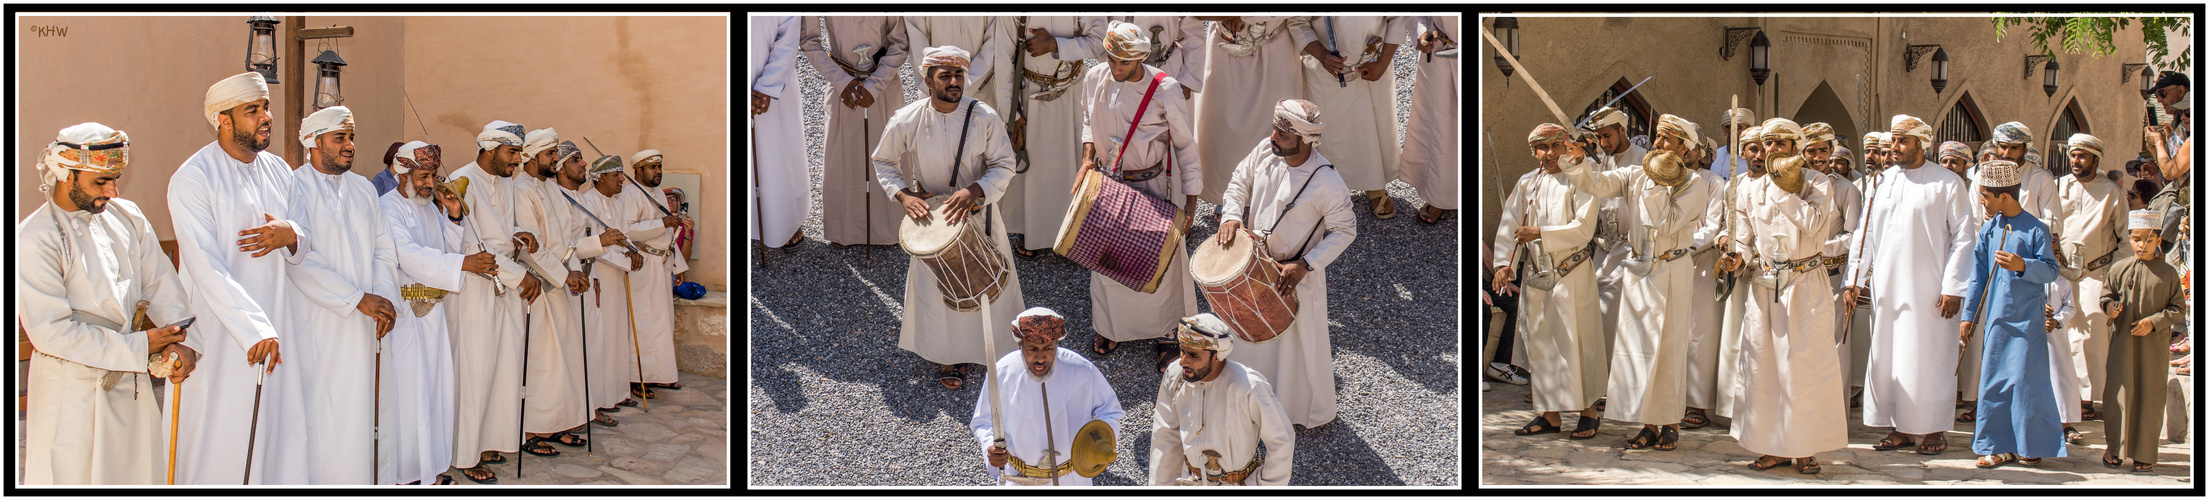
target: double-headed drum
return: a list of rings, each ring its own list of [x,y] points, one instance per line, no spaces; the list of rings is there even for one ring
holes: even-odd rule
[[[1104,178],[1100,171],[1086,170],[1081,173],[1076,195],[1072,200],[1054,248],[1055,252],[1126,287],[1146,293],[1155,293],[1170,264],[1172,253],[1181,249],[1181,226],[1187,222],[1173,203],[1152,197],[1118,182]]]
[[[901,248],[916,257],[929,268],[946,303],[956,311],[967,312],[978,310],[985,295],[992,300],[997,299],[1011,271],[1003,255],[999,253],[982,227],[983,217],[978,213],[957,224],[949,223],[944,208],[940,206],[931,210],[927,222],[917,222],[909,217],[901,217],[899,240]]]
[[[1242,340],[1252,343],[1266,343],[1287,332],[1297,315],[1298,303],[1293,291],[1287,294],[1276,293],[1276,285],[1280,280],[1279,268],[1267,254],[1264,241],[1246,230],[1238,229],[1228,246],[1219,244],[1215,237],[1203,239],[1191,260],[1190,271],[1214,314],[1223,319]]]

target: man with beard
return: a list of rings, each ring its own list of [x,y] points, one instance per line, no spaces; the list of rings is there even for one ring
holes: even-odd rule
[[[521,163],[524,127],[496,119],[479,131],[475,160],[452,173],[453,181],[468,180],[463,199],[466,214],[460,249],[491,253],[497,271],[472,275],[448,304],[452,336],[456,396],[453,462],[472,482],[495,483],[497,479],[483,463],[502,463],[508,460],[499,453],[519,450],[525,304],[551,285],[526,272],[524,266],[510,257],[518,251],[526,252],[538,246],[535,235],[516,228],[515,219],[517,181],[510,178]]]
[[[179,272],[192,299],[192,316],[210,320],[203,335],[187,337],[185,344],[205,356],[199,363],[211,370],[202,381],[183,388],[177,457],[180,484],[294,484],[307,483],[307,444],[300,370],[276,370],[283,361],[278,340],[294,334],[299,303],[287,275],[311,252],[309,232],[290,220],[306,209],[292,200],[292,168],[278,156],[265,152],[272,139],[267,87],[260,74],[248,71],[216,83],[205,93],[204,114],[218,138],[188,158],[170,179],[167,193],[178,246]],[[254,437],[254,411],[257,404],[264,416]],[[250,451],[253,476],[246,476]]]
[[[672,245],[675,228],[689,223],[686,217],[674,214],[656,188],[661,182],[664,157],[660,150],[647,149],[637,153],[630,165],[636,175],[630,179],[641,186],[631,185],[619,200],[622,205],[614,212],[623,222],[608,222],[624,226],[624,232],[642,253],[642,273],[631,274],[628,292],[633,305],[637,348],[644,372],[634,389],[639,397],[654,398],[653,387],[680,391],[674,336],[673,283],[687,281],[688,264],[682,253]]]
[[[171,384],[181,383],[192,372],[199,354],[182,343],[187,333],[179,324],[150,329],[133,326],[133,304],[144,304],[144,317],[162,325],[185,319],[190,299],[161,249],[153,228],[135,203],[120,198],[117,181],[129,163],[127,134],[95,122],[63,128],[54,142],[43,148],[35,167],[48,200],[18,223],[16,304],[25,337],[35,346],[28,371],[22,485],[162,484],[168,457],[162,452],[162,409],[154,403],[152,381],[139,375],[175,356],[180,364],[168,376]]]
[[[1173,90],[1181,85],[1175,77],[1143,63],[1153,48],[1135,24],[1113,21],[1106,33],[1106,64],[1090,68],[1083,79],[1082,165],[1149,197],[1178,205],[1178,226],[1168,230],[1185,235],[1196,208],[1197,196],[1203,189],[1202,166],[1188,100]],[[1166,251],[1165,273],[1153,294],[1132,288],[1095,269],[1089,273],[1095,339],[1089,351],[1100,356],[1110,354],[1123,342],[1152,339],[1156,370],[1164,372],[1177,351],[1172,337],[1177,319],[1197,314],[1196,293],[1185,249],[1175,248]]]
[[[942,205],[949,223],[982,224],[989,248],[1011,261],[1012,248],[1006,236],[1010,225],[1004,223],[1000,204],[1014,173],[1013,152],[996,111],[963,92],[969,53],[954,46],[927,48],[924,64],[931,98],[908,105],[894,116],[881,145],[873,154],[876,176],[906,215],[917,222],[932,221],[930,200],[940,193],[950,194]],[[985,352],[984,321],[1009,321],[1025,304],[1017,270],[1008,268],[1004,285],[986,309],[960,312],[947,303],[934,274],[918,257],[908,256],[903,312],[897,346],[937,365],[936,380],[947,389],[962,389],[965,375],[956,365],[991,363],[1001,352]],[[1014,339],[1005,332],[996,332],[995,348],[1009,351]],[[900,171],[897,158],[911,158],[912,172]],[[653,293],[667,296],[665,287]]]
[[[2085,134],[2076,134],[2069,139],[2068,159],[2072,174],[2057,180],[2058,213],[2052,223],[2058,235],[2057,255],[2061,263],[2059,274],[2073,282],[2073,298],[2078,314],[2060,331],[2068,349],[2059,352],[2070,354],[2070,368],[2057,376],[2071,378],[2057,385],[2059,391],[2070,388],[2082,402],[2076,409],[2065,404],[2064,421],[2099,420],[2102,416],[2091,404],[2104,393],[2111,326],[2109,316],[2093,305],[2107,287],[2110,268],[2126,245],[2126,187],[2133,183],[2130,175],[2106,180],[2099,169],[2103,145],[2099,139]],[[2072,432],[2066,432],[2067,440],[2073,439]]]
[[[1286,486],[1291,478],[1295,433],[1270,383],[1258,372],[1226,358],[1233,350],[1236,341],[1228,324],[1210,312],[1182,319],[1176,333],[1180,351],[1181,374],[1164,376],[1154,405],[1149,461],[1150,485],[1227,485]],[[1259,444],[1264,444],[1264,457],[1259,455]]]
[[[1002,399],[994,403],[989,396],[978,398],[968,427],[982,451],[991,475],[1021,486],[1092,486],[1092,478],[1072,473],[1071,454],[1045,452],[1055,444],[1058,448],[1070,449],[1078,430],[1092,420],[1104,421],[1117,437],[1125,413],[1110,383],[1089,360],[1072,350],[1058,347],[1065,334],[1065,319],[1048,308],[1037,307],[1026,310],[1009,322],[1020,349],[994,360],[981,394],[991,394],[990,385],[998,386]],[[997,411],[1003,412],[1003,419],[992,419]],[[1015,475],[1005,471],[1008,463]]]
[[[620,193],[626,182],[618,173],[623,162],[617,157],[603,157],[598,165],[608,170],[593,173],[572,141],[563,141],[555,148],[559,190],[551,190],[549,202],[575,210],[570,216],[583,227],[582,238],[574,241],[576,264],[583,273],[588,284],[585,293],[576,299],[582,301],[583,352],[593,354],[583,361],[585,374],[597,373],[585,380],[584,396],[589,407],[598,409],[590,413],[592,423],[614,428],[619,422],[599,412],[619,412],[619,406],[636,406],[638,402],[628,399],[628,383],[638,367],[631,336],[626,294],[620,292],[621,274],[642,267],[637,253],[625,249],[630,244],[619,228],[605,227],[615,202],[610,196]],[[609,283],[616,291],[608,294]]]
[[[1598,302],[1602,317],[1601,326],[1606,360],[1616,341],[1616,332],[1619,321],[1620,288],[1619,283],[1623,273],[1622,265],[1629,252],[1624,243],[1624,233],[1618,214],[1623,201],[1618,199],[1598,200],[1599,207],[1594,236],[1596,244],[1594,264],[1600,296]],[[1591,114],[1587,123],[1595,129],[1595,142],[1602,155],[1591,158],[1597,171],[1609,171],[1624,168],[1646,157],[1648,149],[1632,142],[1627,136],[1625,112],[1607,106]],[[1596,406],[1599,411],[1606,405],[1599,395]]]
[[[803,55],[830,84],[822,99],[827,110],[823,130],[821,193],[822,236],[837,247],[856,245],[894,245],[897,241],[899,208],[880,203],[865,159],[894,112],[905,104],[899,68],[909,56],[906,24],[900,16],[805,16],[799,19]]]
[[[584,242],[581,216],[573,213],[573,207],[560,198],[561,187],[556,184],[559,141],[556,130],[549,128],[532,131],[524,137],[522,173],[513,177],[517,228],[543,237],[535,250],[523,255],[545,279],[558,280],[565,293],[544,293],[528,303],[527,378],[527,397],[523,426],[531,443],[524,448],[533,455],[554,456],[560,453],[538,443],[549,441],[572,447],[583,447],[586,439],[569,431],[580,431],[590,415],[584,400],[581,312],[575,305],[573,296],[585,292],[590,286],[575,257],[576,245]]]
[[[397,258],[395,281],[408,310],[398,315],[396,330],[406,333],[385,339],[382,391],[379,420],[383,439],[379,439],[377,484],[417,484],[428,479],[437,484],[453,484],[453,479],[444,473],[452,462],[454,445],[455,371],[446,299],[456,296],[468,283],[470,274],[497,273],[494,255],[481,251],[466,254],[461,244],[464,238],[461,221],[467,214],[464,203],[452,193],[436,189],[441,158],[438,146],[411,140],[394,153],[393,171],[401,185],[379,199]],[[475,281],[473,286],[491,286],[487,282]]]
[[[1219,238],[1201,244],[1227,244],[1247,220],[1251,228],[1263,228],[1268,256],[1282,270],[1276,288],[1284,292],[1293,290],[1301,304],[1290,329],[1276,341],[1252,345],[1242,360],[1273,382],[1291,422],[1309,428],[1332,422],[1337,412],[1328,313],[1326,268],[1337,260],[1355,239],[1357,229],[1349,192],[1327,158],[1318,152],[1324,127],[1317,106],[1305,100],[1285,100],[1276,105],[1273,136],[1256,144],[1238,166],[1224,197],[1225,206]]]
[[[1742,367],[1740,361],[1741,336],[1748,305],[1743,279],[1725,277],[1728,273],[1719,271],[1720,279],[1733,279],[1734,283],[1721,314],[1717,346],[1703,351],[1714,349],[1715,366],[1714,377],[1704,383],[1714,387],[1707,393],[1708,414],[1730,418],[1734,417],[1735,394],[1740,390],[1735,382]],[[1739,134],[1743,169],[1728,180],[1725,197],[1731,199],[1730,204],[1723,199],[1718,202],[1726,212],[1717,244],[1723,254],[1719,261],[1738,257],[1738,251],[1731,242],[1746,229],[1741,229],[1739,217],[1734,214],[1747,209],[1747,194],[1767,183],[1765,147],[1763,143],[1764,127],[1752,125]],[[1692,407],[1683,420],[1683,428],[1698,428],[1708,424],[1708,416]]]
[[[1307,58],[1303,77],[1305,98],[1319,106],[1336,128],[1329,157],[1340,160],[1337,168],[1349,188],[1364,195],[1375,218],[1384,220],[1396,217],[1398,210],[1384,187],[1399,176],[1398,113],[1394,56],[1412,22],[1407,16],[1311,16],[1291,18],[1287,23],[1289,33]],[[1626,162],[1639,160],[1638,154]],[[1325,86],[1331,80],[1338,85]]]
[[[1872,427],[1891,427],[1893,431],[1873,448],[1881,451],[1916,447],[1919,454],[1936,455],[1948,448],[1944,433],[1953,427],[1958,351],[1955,316],[1961,305],[1970,272],[1968,264],[1979,219],[1971,212],[1969,184],[1948,170],[1935,167],[1925,157],[1923,147],[1931,141],[1931,128],[1913,116],[1897,115],[1890,121],[1895,167],[1884,172],[1856,234],[1864,251],[1851,255],[1847,283],[1853,284],[1842,296],[1842,307],[1853,308],[1857,296],[1870,292],[1873,332],[1865,385],[1863,424]]]
[[[1013,252],[1026,258],[1051,250],[1073,196],[1067,190],[1079,172],[1084,87],[1080,84],[1089,60],[1102,59],[1104,33],[1109,18],[1098,16],[1025,16],[1025,32],[1017,32],[1015,50],[1025,51],[1018,66],[1007,75],[1024,78],[1022,95],[1011,95],[1007,105],[1018,104],[1017,108],[997,110],[985,99],[985,108],[999,112],[1012,150],[1026,153],[1027,165],[1015,165],[1016,173],[997,202],[1003,206],[1000,217],[1016,237]],[[920,76],[927,79],[925,66]],[[1006,81],[1008,88],[1016,82]]]
[[[1991,142],[1995,144],[1994,151],[1998,158],[2007,160],[2027,168],[2022,172],[2021,189],[2018,200],[2026,211],[2043,220],[2052,220],[2058,209],[2057,184],[2054,174],[2042,167],[2038,153],[2028,149],[2034,139],[2030,130],[2020,122],[2008,122],[1995,127],[1994,138]],[[1981,207],[1977,213],[1982,219],[1992,217],[1991,213]]]
[[[400,297],[393,273],[397,263],[396,251],[372,186],[365,177],[351,173],[355,124],[349,108],[334,105],[309,115],[300,125],[299,140],[312,167],[293,170],[292,199],[298,204],[299,224],[318,235],[318,244],[289,279],[306,304],[299,308],[301,329],[292,347],[302,385],[312,390],[303,391],[307,445],[311,450],[356,450],[375,447],[376,363],[381,341],[393,330],[396,312],[391,300]],[[315,453],[306,456],[309,484],[376,484],[375,453]]]
[[[1831,236],[1826,239],[1822,248],[1820,266],[1825,268],[1824,272],[1832,294],[1845,286],[1841,274],[1849,253],[1853,251],[1853,230],[1861,214],[1863,195],[1844,175],[1844,171],[1831,169],[1831,161],[1838,156],[1836,149],[1838,144],[1833,127],[1829,123],[1815,122],[1805,126],[1802,150],[1806,168],[1824,175],[1828,182],[1827,204],[1819,208],[1834,211],[1835,218]],[[1834,309],[1833,317],[1836,348],[1843,375],[1853,363],[1853,346],[1850,342],[1850,318]],[[1841,413],[1845,414],[1850,391],[1844,390],[1854,384],[1843,382]]]
[[[1492,249],[1493,286],[1499,295],[1521,295],[1515,345],[1525,352],[1534,410],[1542,413],[1513,435],[1526,436],[1560,432],[1562,411],[1580,412],[1572,438],[1593,438],[1600,423],[1594,404],[1608,381],[1606,350],[1600,335],[1595,279],[1586,267],[1594,251],[1592,240],[1599,199],[1575,189],[1566,179],[1559,161],[1579,145],[1568,140],[1568,132],[1560,125],[1547,123],[1537,126],[1526,139],[1539,168],[1520,177],[1503,205]],[[1514,277],[1525,275],[1524,289],[1514,285]],[[1555,277],[1545,289],[1541,277],[1546,273]]]

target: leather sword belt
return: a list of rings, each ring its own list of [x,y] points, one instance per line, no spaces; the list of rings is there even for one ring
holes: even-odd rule
[[[1054,101],[1060,97],[1077,82],[1083,74],[1086,66],[1086,61],[1067,61],[1060,63],[1051,74],[1042,74],[1024,68],[1020,69],[1024,77],[1040,85],[1041,90],[1029,94],[1029,97],[1046,102]]]
[[[2112,248],[2109,252],[2087,264],[2084,270],[2090,272],[2103,268],[2112,262],[2118,249]]]
[[[652,247],[639,242],[632,242],[642,252],[656,256],[666,257],[670,251]]]
[[[1828,269],[1828,275],[1832,276],[1840,274],[1845,266],[1848,256],[1846,253],[1839,256],[1823,258],[1821,264]]]
[[[1577,267],[1591,258],[1596,246],[1591,240],[1590,244],[1568,256],[1564,260],[1558,267],[1558,276],[1561,277],[1568,275]]]
[[[1253,457],[1249,463],[1242,469],[1218,475],[1206,474],[1187,461],[1187,457],[1183,457],[1185,467],[1191,474],[1209,481],[1223,484],[1242,485],[1248,485],[1244,482],[1263,464],[1262,457]]]
[[[1161,161],[1149,167],[1139,170],[1123,170],[1117,173],[1106,173],[1106,177],[1128,183],[1146,182],[1156,177],[1165,171],[1163,159]]]
[[[444,298],[448,291],[427,286],[419,283],[401,286],[401,296],[402,300],[427,301],[435,302]]]
[[[1800,259],[1792,260],[1772,260],[1768,268],[1774,270],[1797,272],[1804,272],[1815,270],[1824,265],[1824,258],[1821,256],[1813,256]]]
[[[1063,477],[1072,473],[1073,467],[1071,458],[1049,469],[1034,466],[1027,463],[1015,455],[1009,455],[1009,464],[1022,475],[1033,478]]]

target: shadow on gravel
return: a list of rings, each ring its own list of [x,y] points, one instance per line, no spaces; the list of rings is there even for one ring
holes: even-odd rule
[[[1403,480],[1395,475],[1356,475],[1348,473],[1358,471],[1388,471],[1393,470],[1373,447],[1357,430],[1354,422],[1339,418],[1333,422],[1314,429],[1298,427],[1296,442],[1296,454],[1291,483],[1296,486],[1405,486]],[[1304,473],[1326,471],[1322,473]]]

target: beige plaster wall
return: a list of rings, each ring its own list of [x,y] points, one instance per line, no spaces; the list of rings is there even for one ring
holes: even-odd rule
[[[2038,71],[2029,80],[2023,75],[2025,54],[2037,52],[2021,29],[1997,42],[1989,17],[1917,18],[1848,18],[1807,16],[1782,18],[1560,18],[1520,17],[1521,61],[1571,120],[1615,81],[1656,77],[1638,91],[1657,114],[1671,113],[1703,125],[1706,133],[1716,132],[1720,114],[1734,94],[1762,120],[1777,116],[1794,117],[1821,82],[1830,86],[1849,109],[1858,131],[1884,131],[1893,114],[1911,114],[1939,129],[1946,113],[1967,91],[1986,119],[1981,130],[1990,134],[1993,125],[2014,120],[2030,126],[2043,153],[2063,106],[2076,99],[2085,117],[2083,128],[2106,142],[2105,169],[2118,168],[2138,152],[2145,110],[2135,81],[2119,82],[2123,63],[2148,62],[2137,26],[2114,35],[2118,51],[2109,56],[2058,54],[2062,82],[2053,98],[2045,94]],[[1479,160],[1482,206],[1480,244],[1491,245],[1501,204],[1513,181],[1536,166],[1523,138],[1539,123],[1557,121],[1518,74],[1506,79],[1495,66],[1493,49],[1483,42],[1477,62],[1482,72],[1482,121],[1495,142]],[[1719,56],[1725,27],[1762,26],[1771,42],[1772,76],[1760,87],[1749,74],[1748,40],[1742,40],[1730,61]],[[1951,58],[1948,87],[1936,95],[1930,85],[1930,55],[1923,56],[1916,71],[1905,71],[1904,47],[1909,44],[1941,44]],[[1863,74],[1864,97],[1859,105],[1856,77]]]

